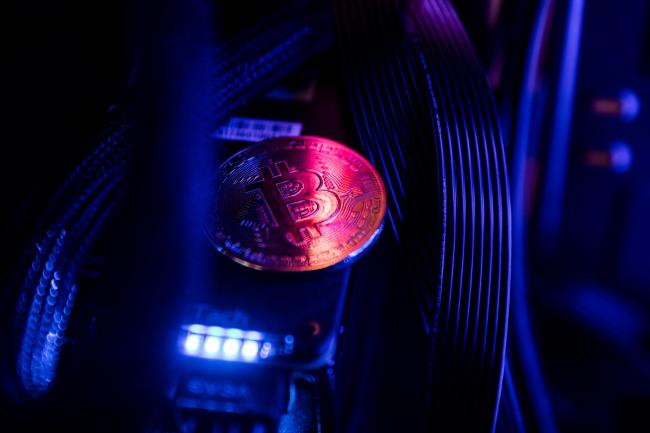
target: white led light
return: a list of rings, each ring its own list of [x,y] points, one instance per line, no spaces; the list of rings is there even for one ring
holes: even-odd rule
[[[257,331],[234,328],[226,328],[218,326],[194,323],[182,326],[181,345],[180,351],[186,355],[215,360],[255,362],[261,359],[266,359],[275,355],[276,350],[281,350],[285,355],[291,353],[293,349],[294,339],[293,335],[286,335],[284,339],[276,349],[271,342],[267,341],[264,334]]]
[[[222,343],[222,339],[220,337],[212,336],[208,336],[205,340],[203,350],[206,355],[210,356],[214,356],[218,353],[221,348]]]
[[[259,341],[263,339],[263,335],[259,332],[255,331],[249,331],[247,332],[246,332],[245,336],[247,339]]]
[[[241,345],[241,341],[233,338],[229,338],[224,341],[223,347],[223,354],[224,358],[231,359],[235,358],[238,356]]]
[[[226,330],[226,334],[228,337],[241,339],[244,335],[244,333],[243,331],[239,329],[232,328]]]
[[[224,335],[225,334],[225,330],[223,328],[216,326],[211,326],[207,328],[207,333],[210,335],[218,336],[220,337]]]
[[[256,359],[259,348],[259,342],[251,340],[247,340],[243,343],[241,351],[242,358],[246,360],[252,360]]]
[[[199,351],[201,344],[202,336],[197,334],[189,334],[186,338],[184,345],[185,352],[189,354],[195,354]]]
[[[206,329],[206,327],[202,325],[198,324],[194,324],[189,326],[189,331],[198,334],[204,334]]]

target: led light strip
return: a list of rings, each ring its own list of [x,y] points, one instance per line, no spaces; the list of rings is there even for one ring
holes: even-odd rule
[[[202,358],[226,361],[257,362],[266,360],[278,355],[289,355],[293,353],[294,336],[290,335],[285,336],[283,340],[267,336],[257,331],[246,331],[234,328],[224,328],[217,326],[207,326],[199,324],[183,325],[179,342],[180,350],[184,355]]]

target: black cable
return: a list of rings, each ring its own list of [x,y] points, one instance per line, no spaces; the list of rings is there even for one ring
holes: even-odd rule
[[[15,343],[21,387],[32,397],[40,396],[50,388],[54,380],[61,347],[65,340],[65,326],[72,311],[77,289],[77,272],[93,242],[101,232],[120,202],[131,154],[129,135],[131,122],[129,114],[120,116],[98,138],[96,147],[68,178],[52,197],[36,229],[34,245],[28,249],[26,275],[18,294],[17,313],[13,329],[19,337]],[[327,48],[333,41],[327,14],[321,9],[308,8],[303,3],[284,9],[241,33],[217,50],[213,97],[215,125],[219,125],[229,113],[294,69],[307,59]]]
[[[445,0],[391,1],[335,1],[340,44],[349,87],[349,99],[360,139],[373,162],[382,170],[389,194],[389,220],[401,247],[403,272],[418,300],[431,347],[429,419],[429,429],[437,431],[490,431],[494,429],[503,373],[509,296],[510,248],[510,213],[506,166],[496,113],[485,78],[457,16]]]

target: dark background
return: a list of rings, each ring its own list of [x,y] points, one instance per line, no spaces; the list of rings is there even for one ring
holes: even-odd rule
[[[526,164],[527,294],[539,361],[558,432],[642,432],[650,402],[650,151],[650,4],[645,1],[619,1],[593,0],[585,2],[581,30],[566,25],[568,2],[551,1],[553,12],[547,28],[534,109],[535,126],[531,132]],[[0,193],[2,198],[0,271],[7,281],[47,197],[88,152],[90,141],[111,119],[111,107],[125,99],[133,69],[129,49],[128,3],[123,1],[10,1],[3,12],[4,41],[3,144],[0,160]],[[512,0],[492,1],[454,1],[492,83],[501,117],[504,137],[510,151],[517,124],[525,60],[530,45],[531,31],[541,2]],[[554,126],[554,106],[567,35],[579,38],[579,54],[573,96],[574,104],[568,112],[570,129],[564,150],[564,163],[556,161],[549,152],[549,132]],[[635,92],[641,107],[637,117],[630,120],[593,113],[593,99],[616,98],[625,89]],[[227,34],[274,7],[267,2],[227,4],[226,13],[233,17],[223,31]],[[629,164],[623,169],[606,161],[616,143],[624,143]],[[544,193],[548,181],[560,175],[562,195],[549,198]],[[561,224],[550,226],[544,215],[549,206],[557,206]],[[604,164],[590,163],[589,155],[606,155]]]

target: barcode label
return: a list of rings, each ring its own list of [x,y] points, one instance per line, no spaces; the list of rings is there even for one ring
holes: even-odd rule
[[[300,135],[302,128],[302,124],[297,122],[291,122],[249,118],[237,117],[232,117],[227,124],[218,128],[213,135],[217,139],[227,140],[246,141],[255,142],[270,138],[284,136],[295,136]]]

